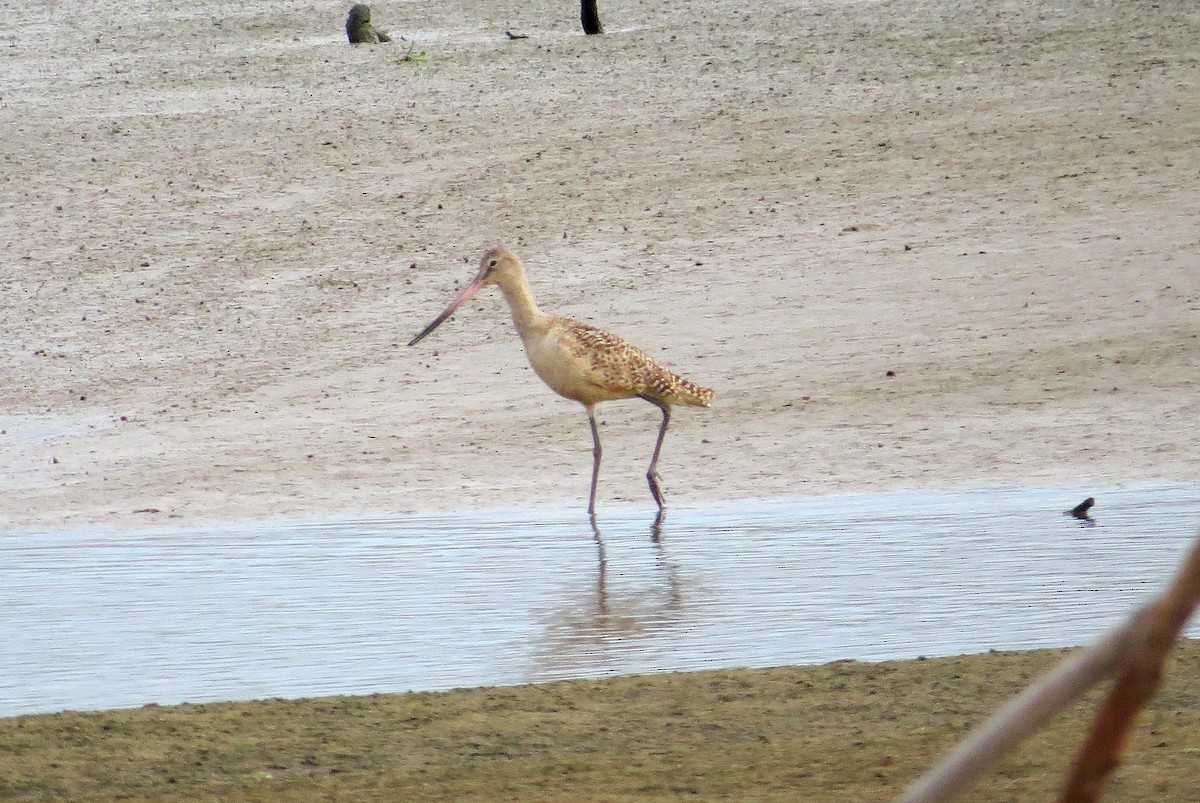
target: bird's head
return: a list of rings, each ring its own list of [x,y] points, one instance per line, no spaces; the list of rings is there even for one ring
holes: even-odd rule
[[[516,255],[502,246],[498,246],[490,249],[480,258],[479,271],[475,281],[479,283],[481,287],[501,282],[508,275],[523,270],[520,260]]]
[[[479,292],[483,287],[505,281],[507,277],[516,276],[523,272],[523,268],[517,256],[503,247],[494,247],[486,252],[481,259],[478,275],[451,301],[448,307],[407,345],[414,345],[426,336],[452,315],[460,306]]]

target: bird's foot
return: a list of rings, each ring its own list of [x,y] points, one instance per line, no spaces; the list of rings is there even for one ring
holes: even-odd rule
[[[660,510],[665,509],[665,498],[660,487],[660,478],[656,471],[650,471],[646,475],[651,493],[656,503]]]

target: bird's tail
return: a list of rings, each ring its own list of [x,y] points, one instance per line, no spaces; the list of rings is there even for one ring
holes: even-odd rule
[[[715,392],[711,389],[702,387],[684,378],[673,375],[672,397],[669,402],[701,407],[709,407]]]

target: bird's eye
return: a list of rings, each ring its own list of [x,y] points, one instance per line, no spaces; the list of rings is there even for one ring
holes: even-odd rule
[[[489,268],[493,268],[497,266],[498,263],[496,259],[492,258],[494,259],[489,260]]]

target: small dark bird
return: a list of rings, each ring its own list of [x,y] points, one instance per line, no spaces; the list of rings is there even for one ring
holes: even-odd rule
[[[506,34],[510,40],[516,40],[525,39],[529,38],[528,35],[520,34],[515,34],[510,31],[506,31]]]
[[[1094,498],[1088,497],[1082,502],[1070,510],[1064,511],[1064,515],[1068,515],[1082,521],[1094,523],[1089,511],[1094,506],[1095,502]]]

